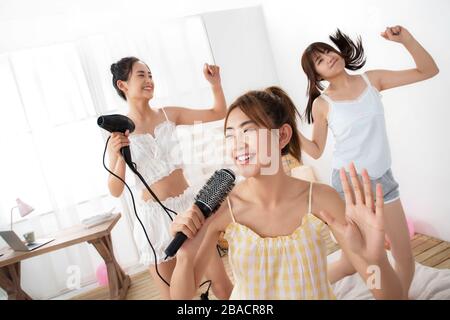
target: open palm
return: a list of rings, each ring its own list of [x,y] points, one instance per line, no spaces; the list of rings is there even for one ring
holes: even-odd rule
[[[346,217],[347,223],[343,224],[333,219],[325,212],[324,215],[333,233],[339,235],[343,242],[341,245],[344,246],[367,261],[376,261],[385,254],[384,249],[384,242],[385,236],[383,218],[383,194],[381,185],[377,185],[376,196],[377,199],[375,208],[372,193],[370,179],[365,169],[362,173],[363,181],[363,191],[362,189],[353,163],[350,167],[350,172],[353,188],[349,184],[345,171],[341,168],[340,175],[345,196],[346,208]]]

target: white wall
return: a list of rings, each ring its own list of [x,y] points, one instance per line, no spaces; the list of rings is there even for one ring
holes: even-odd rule
[[[450,2],[446,0],[416,1],[401,0],[394,2],[387,0],[371,0],[362,2],[355,0],[338,1],[324,0],[319,5],[307,2],[267,0],[261,2],[265,18],[266,30],[261,30],[261,37],[268,33],[270,44],[269,52],[257,51],[265,48],[255,39],[255,52],[249,53],[247,48],[239,48],[247,30],[242,24],[235,24],[231,15],[237,19],[240,15],[235,12],[207,14],[215,24],[208,26],[214,54],[218,63],[226,66],[224,73],[231,68],[234,74],[253,53],[256,60],[252,62],[251,69],[259,64],[261,69],[271,69],[270,59],[274,58],[276,78],[273,84],[279,84],[286,89],[303,112],[307,100],[305,95],[307,82],[300,65],[300,56],[308,44],[314,41],[328,41],[328,35],[338,27],[352,36],[362,35],[368,60],[363,71],[376,68],[397,69],[414,67],[413,60],[401,45],[384,40],[379,34],[387,26],[399,24],[409,29],[412,33],[432,55],[440,68],[440,74],[434,78],[424,82],[383,92],[387,125],[393,160],[392,170],[400,185],[401,198],[408,218],[412,219],[418,232],[450,241],[450,225],[448,217],[450,210],[447,194],[450,189],[450,150],[448,141],[447,122],[450,117],[448,84],[450,80],[450,62],[448,58],[450,31]],[[303,154],[305,163],[314,167],[317,176],[324,184],[329,182],[331,170],[331,160],[334,140],[330,131],[326,150],[320,160],[314,160]],[[225,88],[228,96],[235,97],[241,85],[245,91],[251,84],[256,88],[265,86],[270,77],[262,77],[260,72],[249,77],[244,68],[242,76],[232,80],[236,86]],[[224,9],[222,4],[203,3],[204,10]],[[311,135],[311,127],[304,123],[300,128],[306,135]],[[253,21],[254,15],[247,9],[240,11],[248,16],[248,22]],[[234,36],[238,45],[228,45]],[[254,5],[253,1],[243,3]]]
[[[364,70],[376,68],[397,69],[414,67],[413,60],[401,45],[383,40],[378,34],[387,26],[398,24],[406,26],[435,59],[440,69],[440,74],[434,78],[425,82],[383,92],[388,134],[392,151],[394,175],[400,184],[401,197],[407,216],[414,220],[416,231],[450,241],[450,204],[448,200],[450,188],[450,152],[449,141],[450,135],[448,121],[450,117],[450,61],[447,56],[450,49],[450,2],[446,0],[415,1],[405,0],[396,1],[382,0],[358,1],[354,0],[340,1],[324,0],[317,4],[310,2],[280,2],[274,1],[264,1],[264,10],[268,31],[277,71],[281,84],[291,95],[303,111],[306,104],[306,78],[301,70],[300,57],[306,46],[313,41],[328,41],[327,36],[338,27],[353,36],[361,34],[368,59]],[[331,171],[331,158],[333,139],[329,139],[324,155],[317,161],[304,157],[305,163],[313,165],[317,176],[324,182],[328,182]],[[301,128],[305,133],[310,134],[310,129],[305,123]]]
[[[212,55],[210,63],[214,63],[220,66],[222,83],[227,103],[231,104],[238,96],[249,90],[266,87],[279,83],[267,33],[263,13],[261,7],[245,8],[206,13],[200,14],[208,37]],[[185,172],[191,184],[201,187],[214,171],[220,168],[233,166],[226,154],[223,136],[223,120],[210,123],[205,123],[200,127],[194,127],[191,135],[187,132],[181,133],[184,129],[192,129],[192,127],[179,127],[179,137],[188,139],[182,144],[184,154]],[[188,165],[190,161],[194,160],[192,165]],[[186,155],[190,155],[194,157],[190,159]]]
[[[224,11],[207,13],[202,15],[210,42],[215,61],[222,69],[223,86],[227,101],[230,104],[240,95],[249,90],[260,89],[272,85],[279,84],[269,40],[267,35],[263,13],[260,7],[253,7]]]
[[[352,35],[362,35],[368,58],[365,70],[379,67],[396,69],[413,66],[413,62],[404,49],[398,44],[387,42],[378,35],[387,25],[400,24],[406,26],[435,58],[441,71],[437,77],[422,83],[389,91],[383,94],[386,112],[386,117],[393,158],[393,171],[400,184],[402,199],[407,215],[415,221],[417,231],[450,241],[450,225],[447,216],[450,211],[450,205],[447,200],[450,180],[447,122],[450,115],[448,104],[450,97],[448,86],[450,82],[450,62],[448,58],[450,29],[450,2],[446,0],[400,0],[393,2],[388,0],[346,1],[323,0],[319,3],[271,0],[252,1],[248,0],[212,1],[204,0],[190,1],[172,0],[160,1],[128,0],[125,6],[122,1],[91,1],[87,0],[75,1],[43,0],[39,1],[3,0],[0,4],[0,53],[15,47],[26,47],[94,32],[101,32],[120,26],[122,17],[132,15],[139,19],[157,19],[262,4],[279,82],[290,94],[303,111],[306,101],[306,79],[301,70],[299,61],[302,50],[312,41],[326,41],[328,34],[338,27]],[[305,163],[314,165],[318,177],[325,182],[329,181],[332,139],[330,139],[323,158],[313,162],[305,156]],[[304,125],[302,130],[308,134],[310,129]]]
[[[153,23],[171,18],[192,15],[214,10],[230,9],[260,3],[260,1],[248,0],[211,1],[199,0],[188,1],[180,0],[130,0],[126,1],[120,0],[41,0],[37,1],[31,0],[0,0],[0,53],[23,48],[27,48],[76,40],[93,34],[111,32],[132,27],[130,20],[134,20],[136,25],[142,28],[143,23],[149,22],[149,29]]]

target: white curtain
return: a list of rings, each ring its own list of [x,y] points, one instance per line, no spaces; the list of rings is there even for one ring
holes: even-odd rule
[[[155,25],[145,24],[145,28],[136,28],[89,36],[77,41],[7,53],[0,57],[0,85],[2,89],[2,123],[0,168],[2,180],[0,187],[0,225],[3,230],[9,228],[9,214],[17,196],[34,207],[35,211],[28,217],[21,218],[16,212],[14,230],[20,235],[32,229],[38,238],[79,223],[84,218],[107,211],[113,207],[122,212],[122,218],[113,230],[113,240],[116,257],[125,270],[137,265],[138,257],[132,236],[134,213],[129,210],[128,194],[119,199],[111,197],[107,189],[107,173],[102,166],[102,156],[107,133],[96,126],[97,115],[128,112],[126,105],[116,94],[111,84],[110,64],[125,56],[135,56],[147,63],[151,69],[155,80],[155,98],[152,102],[154,106],[177,105],[195,107],[209,107],[212,102],[212,93],[202,74],[203,62],[213,62],[206,34],[200,16],[168,21]],[[80,267],[83,286],[95,282],[95,271],[101,260],[94,248],[86,243],[22,261],[22,287],[35,299],[45,299],[54,297],[68,291],[66,284],[70,265]],[[195,184],[204,179],[196,171],[200,166],[196,166],[187,172],[188,178],[196,176]],[[133,185],[133,176],[127,176],[127,180]],[[0,247],[7,245],[0,239]]]

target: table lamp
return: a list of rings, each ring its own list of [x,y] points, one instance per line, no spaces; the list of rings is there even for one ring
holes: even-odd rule
[[[13,207],[11,210],[11,229],[12,231],[13,223],[13,211],[16,207],[19,211],[19,213],[21,217],[24,217],[30,213],[34,211],[34,208],[24,202],[19,198],[16,199],[17,206]]]

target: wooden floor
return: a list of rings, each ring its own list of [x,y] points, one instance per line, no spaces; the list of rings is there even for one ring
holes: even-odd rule
[[[433,267],[441,269],[445,268],[450,269],[450,243],[419,234],[416,234],[411,243],[414,256],[416,261],[426,266]],[[131,285],[127,296],[127,300],[150,300],[159,299],[159,295],[152,282],[149,272],[142,272],[131,276]],[[75,297],[74,299],[93,300],[105,300],[109,299],[108,287],[99,287],[89,292]],[[328,255],[340,248],[332,241],[327,230],[324,230],[323,235],[326,240]],[[232,277],[226,255],[223,259],[227,273]],[[211,293],[209,298],[214,299]],[[202,289],[204,291],[206,287]]]

